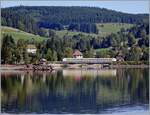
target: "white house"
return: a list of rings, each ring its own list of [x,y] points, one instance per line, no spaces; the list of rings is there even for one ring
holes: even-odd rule
[[[37,49],[35,45],[29,44],[31,45],[27,45],[27,52],[32,54],[36,54]]]

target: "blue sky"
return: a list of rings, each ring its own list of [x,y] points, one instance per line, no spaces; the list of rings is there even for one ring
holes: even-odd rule
[[[134,0],[129,1],[127,0],[126,1],[124,0],[120,1],[116,0],[110,1],[106,0],[108,1],[84,1],[86,0],[82,1],[61,1],[63,0],[59,1],[23,1],[19,0],[21,1],[2,1],[1,3],[1,7],[6,7],[22,5],[29,6],[86,6],[95,7],[106,8],[119,11],[129,13],[135,13],[133,14],[140,13],[149,13],[149,1],[147,0],[136,0],[138,1]]]

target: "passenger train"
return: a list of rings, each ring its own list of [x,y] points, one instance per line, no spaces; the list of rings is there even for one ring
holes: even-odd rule
[[[116,62],[116,58],[63,58],[63,63],[69,63],[80,64],[85,63],[85,64],[89,63],[94,64],[103,64],[107,63],[105,64],[109,63]]]

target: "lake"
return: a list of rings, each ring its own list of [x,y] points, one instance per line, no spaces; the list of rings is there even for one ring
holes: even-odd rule
[[[30,71],[10,71],[6,70],[1,72],[1,113],[37,113],[41,114],[46,113],[56,114],[63,113],[63,114],[68,113],[75,113],[104,114],[132,112],[148,112],[149,104],[149,69],[106,69],[96,70],[92,69],[88,70],[70,69],[66,69],[62,70],[49,72],[42,72],[38,71],[34,72]]]

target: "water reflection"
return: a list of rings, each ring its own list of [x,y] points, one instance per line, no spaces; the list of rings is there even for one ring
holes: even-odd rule
[[[78,77],[87,76],[91,76],[94,77],[101,76],[105,77],[103,76],[107,77],[108,75],[108,77],[112,76],[116,76],[116,74],[117,70],[115,69],[87,69],[89,70],[85,69],[81,70],[77,69],[76,70],[72,69],[68,70],[67,68],[67,70],[63,70],[63,74],[64,78],[66,76],[80,76]]]
[[[39,113],[104,113],[108,112],[110,108],[119,107],[141,106],[143,110],[148,108],[149,96],[149,82],[148,69],[121,69],[115,70],[67,70],[55,71],[51,73],[49,72],[35,72],[27,71],[29,72],[19,71],[2,71],[1,76],[1,108],[2,112],[13,113],[32,113],[34,112]]]

